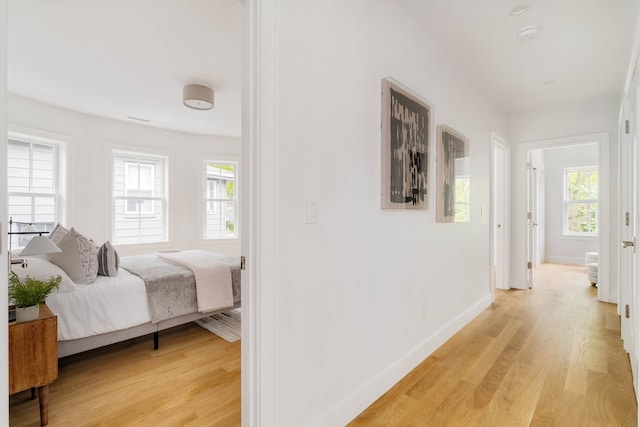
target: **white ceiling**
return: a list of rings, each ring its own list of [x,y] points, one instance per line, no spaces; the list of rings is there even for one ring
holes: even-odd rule
[[[8,85],[10,92],[70,109],[119,120],[135,117],[151,120],[150,125],[201,134],[240,136],[241,129],[241,83],[244,25],[244,0],[9,0]],[[417,20],[425,26],[469,77],[508,114],[599,97],[620,94],[623,88],[638,15],[639,0],[400,0]],[[182,87],[189,83],[207,84],[215,89],[215,107],[207,111],[190,110],[182,105]],[[537,25],[540,33],[532,40],[518,40],[517,31],[528,25]],[[521,16],[510,16],[511,9],[524,4],[531,8]]]
[[[622,93],[632,48],[640,1],[633,0],[401,0],[419,22],[427,28],[450,54],[452,59],[507,113],[512,114],[551,106]],[[539,29],[537,36],[529,40],[518,40],[517,33],[528,25],[536,25]],[[510,11],[521,5],[529,5],[529,11],[519,16],[511,16]]]
[[[8,2],[8,84],[9,92],[89,114],[122,120],[130,116],[151,120],[150,125],[201,134],[240,136],[241,129],[241,80],[244,31],[243,2],[238,0],[15,0]],[[184,84],[199,83],[212,87],[215,92],[214,108],[206,111],[191,110],[182,104],[182,91]]]

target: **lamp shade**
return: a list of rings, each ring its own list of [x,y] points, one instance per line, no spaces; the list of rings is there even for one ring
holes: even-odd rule
[[[30,224],[21,231],[24,233],[36,233],[41,232],[32,224]]]
[[[206,86],[197,84],[185,85],[183,91],[183,104],[188,107],[199,110],[208,110],[213,107],[214,97],[214,93],[212,89]]]
[[[29,256],[45,254],[62,252],[62,250],[46,236],[36,236],[32,238],[19,255],[20,256]]]

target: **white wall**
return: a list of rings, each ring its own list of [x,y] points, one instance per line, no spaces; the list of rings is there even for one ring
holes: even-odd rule
[[[618,129],[619,97],[610,96],[597,99],[587,100],[568,105],[550,107],[540,110],[513,115],[509,118],[510,138],[514,148],[512,159],[513,175],[517,173],[517,144],[547,140],[567,138],[589,134],[604,133],[608,135],[610,177],[608,187],[600,189],[602,195],[606,190],[609,201],[609,275],[608,288],[604,294],[598,294],[601,300],[609,302],[617,302],[618,288],[618,240],[619,218],[617,181],[616,176],[618,168]],[[515,255],[511,258],[511,285],[519,287],[518,272],[522,270],[519,266],[522,258],[515,254],[522,245],[518,233],[513,232],[512,237],[512,247]],[[518,197],[519,187],[515,184],[513,192],[514,202]],[[512,215],[518,216],[518,208],[515,201],[512,206]]]
[[[264,374],[261,391],[273,401],[273,415],[265,424],[280,427],[314,425],[325,427],[344,425],[490,303],[490,227],[489,222],[490,130],[506,135],[507,118],[465,80],[433,39],[397,2],[335,1],[278,2],[254,6],[265,13],[260,23],[262,56],[258,73],[263,76],[263,93],[274,92],[274,99],[262,100],[262,117],[274,117],[271,123],[260,122],[258,183],[274,183],[275,188],[260,189],[261,217],[274,218],[273,223],[263,222],[257,240],[273,235],[272,246],[259,249],[258,257],[273,257],[273,266],[259,270],[257,287],[266,296],[258,303],[273,304],[274,319],[264,314],[259,320],[261,337],[275,336],[272,343],[261,343],[273,353],[273,360],[260,353]],[[390,75],[432,102],[436,124],[447,124],[470,138],[472,209],[471,223],[435,224],[434,186],[429,211],[380,210],[380,124],[381,80]],[[317,202],[319,224],[305,224],[305,201]],[[430,165],[434,185],[434,153],[432,145]]]
[[[544,150],[545,168],[545,239],[546,243],[545,258],[546,262],[580,265],[584,265],[585,252],[598,252],[598,238],[594,236],[570,236],[564,235],[564,169],[570,167],[589,166],[598,165],[598,145],[586,145],[584,146],[572,147]]]
[[[151,252],[160,248],[205,249],[237,256],[240,251],[239,239],[211,241],[202,239],[202,201],[203,159],[240,159],[240,138],[205,136],[164,130],[141,125],[91,116],[59,108],[15,95],[10,94],[8,98],[8,122],[10,127],[47,134],[53,134],[67,141],[67,196],[65,206],[65,225],[76,229],[99,244],[111,238],[111,230],[111,148],[116,147],[162,153],[169,156],[170,242],[163,244],[123,245],[116,247],[121,255],[126,255]]]

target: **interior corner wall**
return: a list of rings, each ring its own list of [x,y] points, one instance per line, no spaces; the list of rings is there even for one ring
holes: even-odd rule
[[[272,390],[274,426],[344,426],[458,330],[490,304],[490,172],[491,130],[506,135],[507,117],[473,87],[427,31],[397,1],[319,1],[275,2],[275,18],[260,23],[263,32],[269,24],[276,38],[264,37],[260,46],[264,55],[274,51],[273,64],[267,59],[261,73],[272,76],[275,98],[262,105],[273,108],[275,155],[260,159],[259,173],[274,183],[274,208],[273,275],[274,333],[273,384],[262,384],[261,389]],[[380,209],[381,155],[381,79],[391,76],[432,103],[434,124],[446,124],[469,137],[471,176],[471,223],[435,223],[435,128],[430,129],[430,208],[426,211]],[[317,211],[317,221],[307,221],[306,210],[311,204]],[[261,129],[271,129],[271,124],[262,124]]]
[[[239,257],[240,249],[240,239],[216,240],[202,240],[201,216],[200,211],[203,206],[203,159],[240,159],[240,138],[206,136],[166,130],[88,115],[56,107],[13,94],[8,94],[8,125],[41,133],[59,136],[66,141],[67,185],[64,209],[65,225],[76,229],[99,244],[111,238],[111,149],[115,147],[168,154],[169,161],[169,242],[157,244],[127,245],[116,246],[121,256],[152,252],[159,249],[204,249]]]
[[[618,254],[619,204],[617,182],[615,176],[619,164],[618,121],[620,100],[618,96],[614,95],[600,98],[580,101],[570,104],[545,108],[519,114],[515,114],[509,117],[509,135],[512,146],[516,148],[518,144],[570,137],[604,132],[608,134],[609,146],[609,169],[610,173],[609,188],[601,191],[608,191],[610,212],[609,217],[609,281],[610,285],[608,295],[600,295],[601,300],[609,302],[616,302],[618,290]],[[518,280],[518,257],[513,257],[511,261],[511,274],[510,283],[515,284]],[[514,202],[512,206],[512,216],[516,218],[518,209],[516,201],[520,196],[516,193],[517,187],[512,193]],[[512,157],[512,170],[515,176],[518,167],[516,154],[518,150],[514,149]],[[524,243],[517,241],[516,232],[512,236],[511,247],[516,248]]]

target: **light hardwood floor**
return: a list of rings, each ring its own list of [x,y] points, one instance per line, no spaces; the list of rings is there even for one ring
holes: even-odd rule
[[[230,344],[193,323],[160,333],[160,350],[154,352],[152,336],[148,336],[101,350],[95,350],[81,357],[73,356],[59,360],[59,378],[50,386],[49,407],[49,427],[84,426],[240,426],[240,341]],[[30,392],[26,391],[10,396],[10,427],[40,426],[37,400],[30,400]]]
[[[629,360],[620,340],[620,322],[615,305],[596,302],[596,290],[587,283],[585,268],[544,264],[535,270],[534,290],[496,291],[496,303],[458,333],[355,419],[349,426],[637,426],[637,406],[633,389]]]
[[[612,304],[598,303],[595,298],[596,290],[587,283],[585,268],[547,265],[536,268],[536,285],[533,291],[497,291],[496,303],[463,329],[352,422],[350,426],[525,426],[529,425],[570,426],[637,426],[637,413],[628,358],[621,345],[619,319]],[[240,343],[229,344],[192,323],[161,334],[161,349],[154,352],[149,338],[93,352],[85,357],[73,357],[61,360],[59,379],[51,385],[49,426],[240,426]],[[39,426],[37,402],[29,400],[29,391],[10,396],[10,426]]]

